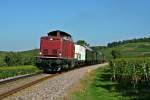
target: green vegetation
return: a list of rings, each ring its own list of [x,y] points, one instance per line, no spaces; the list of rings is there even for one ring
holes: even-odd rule
[[[76,43],[76,44],[84,46],[88,46],[89,47],[90,46],[86,41],[82,40],[78,40]]]
[[[102,52],[103,55],[106,60],[110,60],[114,58],[114,56],[116,56],[118,58],[123,58],[121,57],[125,58],[140,57],[150,57],[150,37],[145,38],[147,37],[143,38],[135,39],[128,40],[125,40],[116,42],[108,43],[107,46],[92,46],[93,49]],[[114,53],[115,55],[113,55],[113,51]]]
[[[14,76],[28,74],[37,72],[40,70],[37,67],[33,66],[35,62],[35,56],[37,56],[39,51],[39,49],[33,49],[35,50],[31,50],[19,52],[10,52],[0,51],[0,79],[5,78],[12,77]]]
[[[35,56],[37,56],[39,51],[39,49],[35,49],[33,50],[18,52],[8,52],[0,51],[0,79],[5,78],[12,77],[14,76],[27,74],[34,73],[39,71],[39,69],[37,69],[34,65],[33,67],[35,60]]]
[[[116,82],[118,83],[117,89],[118,87],[120,91],[123,91],[124,95],[132,96],[136,99],[141,100],[145,100],[150,99],[149,92],[150,94],[150,57],[143,57],[141,58],[125,58],[115,59],[110,62],[111,70],[110,70],[112,74],[111,75],[111,79]]]
[[[113,60],[114,59],[121,57],[121,53],[119,51],[113,50],[112,49],[111,54],[113,56]]]
[[[5,78],[11,77],[19,75],[29,74],[32,73],[39,72],[39,69],[34,66],[30,66],[32,65],[28,66],[30,65],[26,66],[18,66],[4,67],[0,67],[0,79]]]
[[[110,71],[111,72],[109,68],[107,67],[103,68],[100,68],[96,70],[91,72],[85,79],[81,81],[81,88],[78,90],[73,92],[71,95],[72,100],[118,100],[127,99],[130,97],[126,97],[122,96],[122,94],[117,91],[116,87],[117,83],[115,82],[113,82],[109,79],[111,79],[111,75]]]
[[[133,39],[129,40],[125,40],[116,42],[108,43],[107,47],[108,46],[109,47],[113,47],[118,46],[129,43],[133,43],[146,42],[150,42],[150,37],[144,37],[146,38]]]
[[[4,59],[6,55],[8,52],[0,51],[0,66],[6,66],[5,61],[4,63]]]
[[[135,93],[140,92],[142,91],[140,90],[144,90],[146,89],[150,86],[149,81],[150,83],[150,58],[145,58],[147,57],[143,58],[143,57],[141,58],[124,58],[112,60],[110,63],[112,74],[112,79],[122,84],[122,87],[129,88],[132,90],[134,90],[137,92]]]
[[[139,42],[135,43],[129,43],[113,47],[109,48],[111,47],[106,47],[99,49],[104,55],[107,60],[110,60],[114,58],[112,54],[112,51],[115,51],[120,53],[120,57],[119,58],[123,57],[124,58],[140,57],[150,57],[150,42]]]
[[[35,60],[35,56],[37,56],[39,51],[39,49],[33,49],[35,50],[31,50],[19,52],[5,52],[1,51],[0,54],[0,67],[3,66],[9,66],[24,65],[34,65]]]
[[[107,67],[96,69],[98,70],[93,71],[83,80],[81,80],[81,86],[79,87],[80,89],[73,91],[70,97],[73,100],[149,100],[150,96],[150,83],[149,78],[150,77],[146,78],[146,73],[143,74],[145,75],[139,74],[141,69],[142,68],[137,69],[133,72],[132,76],[131,75],[132,72],[129,72],[123,68],[121,68],[125,70],[123,72],[123,70],[119,72],[119,75],[117,74],[114,79],[114,71],[112,71],[112,66],[107,66]],[[149,58],[148,59],[147,57],[145,61],[147,62]],[[137,78],[138,82],[136,84],[136,80]],[[129,73],[130,73],[128,77],[127,74]],[[123,67],[123,64],[122,66],[119,67]],[[131,63],[133,61],[132,59]],[[126,63],[125,67],[127,65]],[[116,61],[118,60],[117,58]],[[131,60],[126,60],[129,61]],[[118,66],[120,65],[119,63]],[[142,71],[141,73],[143,73]],[[118,69],[117,70],[118,72]]]

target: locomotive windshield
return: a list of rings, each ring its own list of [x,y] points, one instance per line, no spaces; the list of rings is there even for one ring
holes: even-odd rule
[[[57,32],[52,32],[47,35],[51,37],[52,35],[52,37],[56,37],[57,36]]]
[[[57,30],[58,31],[53,31],[48,33],[48,36],[52,37],[50,36],[55,37],[60,37],[64,39],[65,40],[72,40],[71,35],[65,32]]]
[[[65,40],[71,40],[71,36],[63,34],[60,34],[61,37]]]

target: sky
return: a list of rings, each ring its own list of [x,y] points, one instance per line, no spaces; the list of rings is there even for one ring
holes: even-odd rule
[[[70,33],[75,41],[79,40],[83,40],[87,41],[91,45],[105,45],[110,42],[121,40],[131,39],[135,38],[148,37],[150,36],[150,0],[0,0],[0,51],[14,51],[29,50],[39,48],[40,40],[40,36],[46,36],[49,31],[57,30],[61,30]]]

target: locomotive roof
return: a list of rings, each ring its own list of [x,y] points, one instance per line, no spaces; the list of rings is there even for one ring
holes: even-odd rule
[[[71,35],[63,31],[57,30],[56,31],[52,31],[47,33],[49,35],[59,32],[61,34],[66,36],[70,36],[71,38]]]

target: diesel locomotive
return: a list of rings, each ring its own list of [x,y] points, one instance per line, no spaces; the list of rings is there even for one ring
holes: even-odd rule
[[[101,63],[102,61],[102,57],[100,52],[95,51],[90,48],[86,46],[84,46],[78,45],[73,42],[72,36],[68,33],[58,30],[47,33],[49,34],[47,35],[49,36],[45,36],[41,37],[40,42],[40,49],[39,56],[36,57],[36,66],[40,69],[44,70],[46,72],[61,71],[68,70],[74,68],[80,67],[85,65],[89,65]]]

